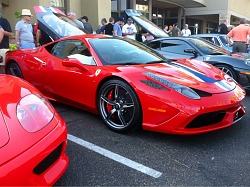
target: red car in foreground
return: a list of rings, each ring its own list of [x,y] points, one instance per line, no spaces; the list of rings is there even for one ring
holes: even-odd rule
[[[19,78],[7,75],[0,75],[0,93],[1,97],[0,106],[1,110],[0,119],[0,186],[51,186],[57,181],[67,168],[68,162],[68,158],[64,152],[65,152],[67,138],[67,129],[65,123],[54,109],[47,99],[43,97],[39,91],[25,81]]]
[[[197,60],[187,59],[169,60],[147,46],[135,41],[121,37],[113,37],[102,35],[87,35],[81,30],[67,22],[67,18],[60,14],[46,11],[37,13],[38,23],[47,28],[48,33],[53,39],[62,38],[46,45],[35,49],[25,49],[8,52],[6,56],[6,72],[25,79],[35,86],[48,98],[87,110],[100,115],[104,123],[111,129],[117,132],[125,132],[142,127],[146,130],[168,133],[189,135],[203,133],[227,127],[241,119],[246,112],[241,103],[245,97],[245,90],[229,76],[215,67]],[[70,32],[81,35],[66,37]]]

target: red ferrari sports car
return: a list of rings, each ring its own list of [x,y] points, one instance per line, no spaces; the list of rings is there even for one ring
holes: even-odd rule
[[[120,37],[113,37],[102,35],[92,35],[84,34],[66,37],[67,33],[75,32],[79,34],[84,32],[71,24],[63,15],[48,11],[36,13],[39,23],[48,28],[47,32],[53,39],[62,38],[36,49],[25,49],[8,52],[6,56],[6,72],[24,79],[28,81],[41,91],[49,99],[54,100],[78,107],[100,115],[104,123],[111,129],[117,132],[126,132],[142,126],[145,130],[185,135],[203,133],[227,127],[241,119],[245,112],[241,103],[245,97],[245,90],[225,73],[207,63],[190,59],[169,60],[150,48],[136,41]],[[58,21],[63,22],[63,30],[58,29]],[[54,20],[55,25],[47,20]]]
[[[68,158],[65,152],[67,137],[67,130],[65,122],[60,117],[45,97],[41,95],[41,93],[26,81],[19,78],[8,75],[0,75],[0,91],[1,99],[0,106],[1,110],[0,119],[0,186],[39,186],[50,186],[54,184],[64,172],[66,170],[68,163]]]

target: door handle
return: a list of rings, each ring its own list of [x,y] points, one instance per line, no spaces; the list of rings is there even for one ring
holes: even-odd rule
[[[46,62],[42,62],[42,66],[45,66],[43,67],[47,66],[47,63]]]
[[[40,62],[41,62],[41,63],[43,67],[47,66],[47,63],[36,57],[33,58],[35,59]]]

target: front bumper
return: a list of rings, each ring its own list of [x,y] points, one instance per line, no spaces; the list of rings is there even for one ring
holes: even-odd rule
[[[245,97],[245,92],[239,85],[235,89],[229,92],[217,94],[214,94],[210,97],[204,97],[200,100],[192,100],[187,98],[180,95],[177,98],[177,94],[171,96],[169,92],[168,99],[161,98],[155,99],[149,97],[146,103],[142,103],[143,111],[143,129],[146,130],[172,134],[189,135],[199,134],[208,132],[224,128],[229,126],[240,119],[246,112],[244,108],[241,104]],[[208,115],[214,113],[219,116],[215,116],[215,121],[209,119],[214,115]],[[223,114],[221,115],[216,114],[216,112],[223,111]],[[157,110],[149,110],[153,108]]]
[[[68,158],[65,152],[67,141],[67,130],[65,122],[61,119],[56,127],[47,135],[43,139],[27,150],[13,159],[9,161],[0,167],[0,185],[5,186],[9,185],[14,186],[52,186],[61,176],[65,171],[68,165]],[[44,165],[44,160],[54,154],[56,151],[58,156],[56,160],[52,161],[45,166]],[[40,164],[40,173],[36,174],[35,170]]]

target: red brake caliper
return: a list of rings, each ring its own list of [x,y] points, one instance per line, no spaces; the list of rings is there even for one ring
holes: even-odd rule
[[[113,94],[114,90],[110,90],[112,91],[108,94],[108,99],[109,99],[113,101]],[[113,105],[107,104],[107,107],[108,113],[113,109],[112,106]],[[114,115],[111,117],[114,118]]]

